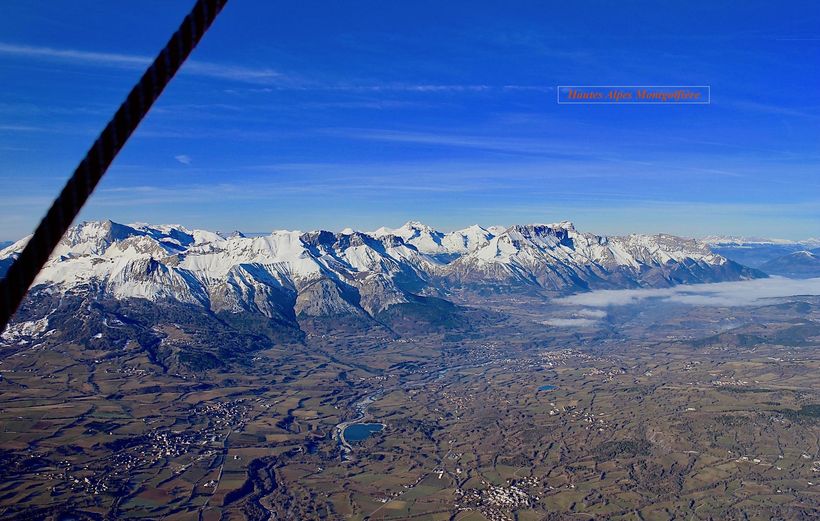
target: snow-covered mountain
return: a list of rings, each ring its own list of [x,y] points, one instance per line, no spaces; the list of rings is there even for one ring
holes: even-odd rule
[[[363,313],[374,315],[393,305],[413,301],[410,289],[422,287],[427,273],[435,262],[393,236],[378,239],[359,233],[339,234],[323,231],[312,232],[276,231],[267,236],[250,238],[235,234],[229,236],[177,226],[124,225],[106,221],[82,223],[70,229],[34,284],[64,291],[93,288],[98,293],[118,299],[140,298],[152,301],[171,300],[234,313],[253,311],[272,317],[289,315],[328,315],[340,313]],[[12,259],[25,244],[25,239],[0,252],[0,259]]]
[[[807,251],[801,250],[772,259],[764,263],[760,268],[767,273],[794,278],[811,278],[820,276],[820,254]]]
[[[776,268],[771,273],[778,272],[782,266],[769,263],[782,258],[787,261],[789,255],[804,251],[808,251],[816,254],[820,252],[820,239],[814,238],[799,241],[780,239],[745,237],[736,237],[712,236],[701,239],[712,251],[744,265],[761,269],[768,272],[768,268]],[[800,260],[799,256],[794,258]]]
[[[180,226],[139,224],[127,225],[106,221],[82,223],[71,228],[35,282],[37,288],[51,292],[89,293],[99,297],[175,302],[231,314],[255,312],[276,320],[292,322],[298,318],[337,315],[374,317],[399,304],[419,305],[451,289],[489,286],[568,292],[600,287],[668,286],[673,284],[733,280],[764,276],[717,255],[701,242],[667,235],[608,237],[578,232],[571,223],[513,226],[502,231],[473,226],[446,234],[415,221],[396,229],[383,228],[368,234],[347,229],[343,233],[279,231],[260,237],[192,230]],[[9,264],[25,244],[26,238],[0,251],[0,270]]]
[[[449,268],[448,277],[452,282],[483,285],[533,284],[548,290],[564,291],[569,290],[650,286],[655,287],[686,283],[709,282],[759,277],[764,275],[739,265],[711,252],[709,248],[695,240],[666,235],[632,235],[620,237],[607,237],[578,232],[572,222],[550,224],[513,226],[480,247],[456,260]]]
[[[477,225],[447,233],[443,233],[417,221],[409,221],[399,228],[393,229],[382,227],[370,233],[373,237],[380,238],[392,236],[401,238],[404,242],[415,247],[419,252],[433,256],[442,261],[446,261],[472,251],[485,244],[497,234],[503,232],[503,227],[494,226],[494,232]]]

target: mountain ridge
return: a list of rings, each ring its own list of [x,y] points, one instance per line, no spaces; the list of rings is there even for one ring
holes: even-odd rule
[[[820,254],[810,251],[800,250],[772,259],[761,265],[761,269],[774,275],[778,275],[796,278],[811,278],[820,276]]]
[[[101,296],[120,300],[134,298],[155,301],[172,301],[230,314],[251,312],[292,324],[297,318],[348,315],[371,320],[395,306],[419,307],[429,298],[441,298],[454,289],[564,293],[602,288],[653,287],[763,277],[764,273],[752,270],[716,254],[700,241],[663,234],[606,237],[576,230],[572,223],[514,225],[504,229],[473,226],[446,234],[414,220],[397,229],[382,228],[370,233],[347,230],[337,233],[321,230],[306,232],[281,230],[257,237],[189,229],[179,225],[120,224],[109,220],[84,222],[71,227],[34,283],[36,288],[62,292],[94,291]],[[25,244],[24,238],[0,251],[0,277]]]

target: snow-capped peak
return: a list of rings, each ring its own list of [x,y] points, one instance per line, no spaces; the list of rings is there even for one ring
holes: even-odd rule
[[[679,280],[722,280],[726,272],[738,277],[754,277],[763,275],[733,263],[713,253],[703,244],[695,240],[666,235],[634,235],[610,237],[578,232],[572,223],[563,221],[552,224],[515,225],[489,240],[485,245],[460,257],[449,266],[450,276],[459,282],[482,283],[517,281],[527,284],[534,282],[545,288],[557,289],[595,284],[606,286],[609,276],[618,279],[624,277],[637,285],[647,278],[672,284]]]
[[[555,223],[547,224],[546,226],[554,229],[557,228],[568,230],[575,231],[575,227],[573,222],[566,220]]]
[[[473,251],[489,242],[495,235],[488,230],[478,225],[473,225],[463,229],[454,231],[445,235],[441,242],[443,247],[450,253],[464,254]]]
[[[442,241],[444,234],[418,221],[408,221],[399,228],[393,229],[382,227],[371,233],[374,237],[379,238],[390,236],[399,237],[409,244],[413,245],[421,252],[431,254],[448,253],[445,247],[442,246]]]
[[[489,241],[496,234],[476,224],[466,228],[447,233],[438,230],[418,221],[410,220],[400,227],[393,229],[385,227],[380,228],[371,233],[374,237],[385,237],[390,235],[399,237],[422,253],[439,256],[450,257],[463,254],[472,251]]]
[[[516,225],[489,229],[476,224],[447,234],[413,220],[396,229],[383,228],[370,234],[347,229],[340,233],[277,230],[262,238],[223,234],[169,225],[124,225],[108,221],[92,221],[73,226],[60,243],[55,255],[47,263],[34,284],[64,291],[91,290],[119,298],[171,299],[220,311],[257,310],[271,316],[284,306],[294,306],[296,314],[350,311],[373,314],[414,298],[409,291],[448,291],[452,284],[525,284],[555,290],[667,284],[704,281],[729,280],[760,275],[711,252],[703,242],[666,235],[609,237],[579,232],[568,220],[553,224]],[[26,244],[22,240],[0,251],[0,277]]]

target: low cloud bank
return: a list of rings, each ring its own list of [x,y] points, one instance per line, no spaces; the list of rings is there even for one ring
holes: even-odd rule
[[[599,319],[581,318],[554,318],[543,321],[543,324],[558,327],[588,327],[593,326],[599,323]]]
[[[554,300],[556,304],[571,306],[582,306],[596,308],[640,303],[650,299],[666,302],[705,306],[717,306],[724,307],[762,305],[769,299],[805,295],[820,295],[820,278],[798,280],[779,277],[771,277],[766,279],[757,279],[745,281],[690,285],[683,285],[670,288],[656,289],[602,290],[570,296]]]

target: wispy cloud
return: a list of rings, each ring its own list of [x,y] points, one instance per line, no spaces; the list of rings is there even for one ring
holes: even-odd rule
[[[91,63],[99,65],[127,67],[129,68],[144,67],[151,63],[152,59],[145,56],[122,54],[84,51],[69,49],[59,49],[48,47],[8,44],[0,42],[0,54],[20,57],[39,58],[74,62]]]
[[[196,184],[167,186],[151,185],[103,188],[97,191],[93,200],[93,205],[108,206],[151,204],[172,204],[190,202],[267,201],[299,195],[311,197],[345,194],[349,197],[373,197],[388,192],[459,194],[473,191],[477,188],[466,185],[442,185],[416,184],[391,180],[380,180],[376,178],[359,177],[307,182],[292,182],[280,181],[236,183],[222,183],[214,185]],[[0,197],[0,203],[6,201]]]
[[[592,148],[585,146],[573,146],[568,143],[551,140],[495,136],[485,136],[441,133],[419,132],[382,129],[339,128],[322,130],[325,134],[352,139],[405,143],[479,149],[489,151],[529,155],[547,155],[565,157],[576,157],[580,155],[588,155]]]
[[[493,152],[525,156],[540,156],[558,159],[597,161],[599,166],[604,163],[621,164],[632,168],[632,176],[637,168],[651,172],[655,175],[660,171],[682,171],[697,175],[705,176],[744,177],[740,173],[723,169],[694,166],[672,161],[650,161],[618,156],[619,151],[601,147],[594,148],[586,142],[554,138],[537,139],[525,137],[474,135],[456,134],[444,132],[419,132],[384,129],[340,128],[322,130],[323,133],[350,139],[380,141],[400,143],[474,149]]]
[[[16,57],[47,60],[71,63],[86,66],[91,65],[96,66],[135,69],[142,70],[153,62],[153,57],[142,55],[88,51],[72,49],[59,49],[50,47],[21,45],[0,42],[0,54]],[[292,82],[293,78],[271,68],[258,68],[190,60],[182,67],[181,74],[185,74],[250,83],[275,84]]]
[[[394,92],[417,93],[481,93],[490,91],[543,90],[552,88],[547,86],[528,85],[445,84],[394,82],[321,82],[309,79],[293,73],[285,73],[269,67],[258,67],[193,60],[188,60],[179,73],[265,86],[242,90],[230,88],[227,92],[234,94],[251,93],[267,93],[279,90],[321,90],[360,93],[383,93]],[[154,58],[144,55],[89,51],[73,49],[60,49],[51,47],[24,45],[0,42],[0,55],[24,58],[55,61],[84,66],[112,67],[142,70],[151,63]]]
[[[39,208],[45,208],[49,203],[53,202],[53,199],[47,195],[9,195],[0,197],[0,206],[7,207],[24,207],[28,209],[32,207]],[[3,220],[7,219],[9,215],[4,213]]]
[[[549,92],[554,92],[556,88],[555,86],[539,85],[518,85],[513,84],[502,86],[502,89],[508,91],[526,91]]]
[[[182,71],[189,74],[207,77],[250,83],[290,85],[296,80],[293,77],[269,68],[257,68],[241,66],[220,64],[192,60],[183,67]]]
[[[0,125],[0,131],[25,132],[37,132],[47,130],[49,130],[43,127],[24,125]]]
[[[772,104],[741,100],[736,100],[728,103],[729,106],[745,112],[757,112],[772,115],[788,117],[794,117],[815,119],[820,117],[820,112],[816,109],[819,107],[814,107],[815,111],[811,112],[806,110],[799,110],[789,107]],[[807,106],[810,111],[812,106]]]
[[[184,165],[190,165],[193,159],[189,156],[184,154],[180,154],[173,157],[178,162]]]
[[[388,82],[384,83],[358,84],[351,83],[335,84],[337,85],[329,84],[323,87],[329,90],[335,90],[353,92],[393,92],[395,91],[402,92],[435,93],[458,92],[486,92],[494,89],[494,86],[479,84],[419,84],[396,82],[397,83]]]
[[[418,84],[403,82],[374,82],[370,81],[354,82],[321,82],[303,79],[302,81],[291,81],[286,84],[271,87],[261,88],[228,89],[224,92],[234,95],[253,94],[263,94],[283,90],[323,91],[362,94],[416,93],[421,94],[451,94],[468,93],[477,94],[528,91],[548,92],[555,87],[540,85],[498,85],[476,84]]]

